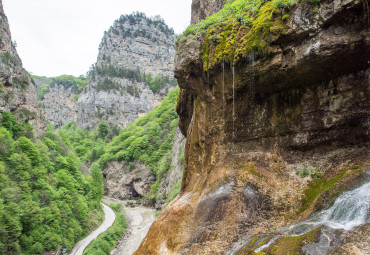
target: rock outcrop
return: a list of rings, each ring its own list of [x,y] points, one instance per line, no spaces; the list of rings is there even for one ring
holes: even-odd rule
[[[194,24],[198,23],[202,20],[216,12],[222,9],[223,5],[225,1],[223,0],[194,0],[192,3],[192,9],[191,7],[192,12],[191,19],[191,23]]]
[[[142,198],[150,194],[152,186],[156,182],[156,177],[152,172],[149,167],[139,161],[129,162],[120,162],[114,161],[109,163],[103,171],[105,182],[105,195],[119,199],[135,199]],[[184,157],[185,138],[180,131],[178,127],[175,132],[172,150],[171,170],[163,174],[162,179],[159,185],[159,189],[157,193],[157,203],[156,207],[160,209],[164,207],[169,203],[168,199],[172,200],[179,190],[181,181],[184,164]],[[153,206],[152,201],[147,201],[148,205]]]
[[[19,121],[25,121],[33,125],[37,135],[40,135],[44,126],[40,112],[37,106],[36,87],[27,71],[23,68],[21,59],[18,55],[14,44],[11,38],[11,35],[7,18],[4,12],[1,0],[0,1],[0,112],[5,111],[10,111],[17,116]]]
[[[101,119],[105,120],[109,125],[118,125],[121,129],[152,109],[163,100],[169,89],[176,87],[176,81],[173,77],[173,61],[175,50],[174,40],[175,36],[173,30],[168,27],[160,17],[150,18],[141,13],[121,16],[105,34],[100,45],[100,49],[97,61],[90,72],[90,82],[81,95],[77,102],[77,125],[83,128],[95,128]]]
[[[163,211],[154,223],[135,254],[229,254],[233,246],[244,237],[267,232],[304,218],[350,186],[355,184],[358,177],[369,168],[370,76],[369,60],[370,38],[368,18],[370,9],[360,0],[332,0],[314,4],[305,0],[288,8],[276,2],[267,1],[260,6],[260,12],[244,25],[235,18],[200,32],[178,39],[175,61],[175,74],[181,89],[178,106],[181,131],[186,135],[185,164],[180,195]],[[307,168],[311,170],[311,177],[302,178],[295,173]],[[207,15],[212,13],[213,7],[210,11],[192,12],[197,15]],[[192,17],[192,21],[198,21],[204,16]]]
[[[158,196],[163,199],[159,199],[159,203],[157,204],[157,208],[164,208],[167,204],[168,200],[172,200],[173,193],[177,194],[180,188],[182,177],[183,170],[184,166],[184,152],[186,140],[178,127],[175,132],[174,139],[172,147],[172,159],[171,164],[172,168],[170,172],[166,173],[161,182],[159,186]]]
[[[124,164],[120,162],[112,162],[104,169],[103,173],[105,177],[105,194],[111,197],[119,199],[135,199],[140,198],[146,195],[150,190],[152,185],[155,181],[155,176],[151,172],[149,168],[143,164],[139,162],[133,162],[129,164]]]
[[[59,128],[68,123],[75,120],[76,115],[75,102],[72,97],[74,94],[71,87],[67,88],[61,85],[56,84],[47,91],[39,103],[41,105],[42,113],[45,118],[47,122],[54,126],[55,128]]]

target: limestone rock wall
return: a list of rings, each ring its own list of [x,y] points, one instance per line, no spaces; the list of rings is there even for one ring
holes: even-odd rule
[[[229,254],[234,244],[257,233],[265,233],[287,224],[304,218],[320,207],[320,203],[340,192],[343,188],[356,183],[356,178],[369,168],[370,81],[369,56],[370,42],[367,9],[363,2],[355,0],[333,0],[314,5],[307,1],[293,6],[288,13],[271,12],[272,22],[283,19],[282,33],[276,34],[273,26],[269,37],[260,37],[266,48],[234,59],[232,63],[218,60],[205,72],[204,67],[204,35],[193,36],[178,42],[175,60],[175,74],[181,89],[177,110],[180,116],[180,129],[186,136],[185,159],[181,193],[158,217],[135,254]],[[295,173],[304,167],[322,169],[323,179],[316,180],[312,177],[302,178]],[[238,33],[244,28],[232,28]]]
[[[40,103],[42,107],[42,112],[46,120],[56,128],[59,128],[68,123],[75,120],[76,112],[75,106],[76,102],[73,100],[72,95],[74,94],[71,88],[66,88],[61,85],[56,84],[49,89],[49,90],[44,96]]]
[[[105,194],[112,197],[120,199],[135,199],[144,197],[146,195],[150,194],[151,188],[155,181],[155,177],[147,166],[139,162],[126,163],[118,162],[111,162],[103,171],[105,178]],[[172,149],[172,159],[171,164],[173,167],[171,171],[167,173],[165,173],[159,186],[158,196],[159,198],[156,207],[160,209],[166,206],[166,200],[175,189],[178,189],[178,185],[181,180],[184,163],[180,155],[184,153],[185,139],[178,127],[177,129],[174,138]],[[147,201],[149,206],[154,206],[151,201]]]
[[[159,208],[163,208],[166,204],[166,198],[168,198],[171,192],[174,192],[174,190],[180,188],[176,186],[181,182],[184,165],[184,154],[186,138],[182,134],[178,127],[175,132],[173,145],[172,148],[172,158],[171,165],[173,166],[172,170],[165,175],[162,180],[159,187],[158,194],[162,199],[157,206]]]
[[[82,128],[94,128],[102,118],[110,125],[118,125],[121,129],[159,104],[170,89],[176,87],[176,82],[173,77],[173,59],[175,51],[175,34],[159,17],[149,18],[143,14],[137,13],[136,14],[121,16],[105,34],[100,45],[100,49],[97,61],[90,73],[90,82],[76,103],[77,115],[76,123]],[[166,80],[162,86],[156,90],[151,89],[149,85],[141,78],[150,74],[152,78],[159,77]]]
[[[22,62],[17,52],[12,40],[7,18],[3,10],[2,1],[0,1],[0,111],[10,111],[17,116],[19,120],[28,122],[34,126],[34,129],[37,135],[40,135],[45,125],[43,121],[39,110],[37,106],[36,87],[26,70],[22,66]]]
[[[194,23],[198,23],[202,20],[209,16],[218,11],[223,7],[225,0],[193,0],[192,4],[192,8],[191,23],[196,24]]]
[[[104,169],[103,173],[105,177],[105,194],[111,197],[119,199],[136,199],[145,195],[150,191],[152,185],[155,181],[155,176],[151,174],[150,169],[142,163],[136,162],[132,163],[132,165],[127,164],[123,164],[119,162],[110,162],[108,167]]]

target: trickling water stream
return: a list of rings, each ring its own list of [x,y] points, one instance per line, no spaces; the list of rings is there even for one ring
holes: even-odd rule
[[[301,235],[321,225],[325,225],[334,229],[342,229],[349,230],[360,225],[368,220],[370,216],[370,181],[355,189],[344,193],[338,197],[330,208],[314,215],[305,221],[288,227],[285,230],[291,235]]]
[[[260,252],[274,243],[282,237],[287,236],[299,236],[307,233],[320,226],[324,226],[321,230],[320,242],[316,243],[310,243],[303,249],[306,249],[305,254],[326,254],[331,248],[332,242],[335,241],[335,229],[350,230],[366,222],[370,219],[370,180],[353,190],[345,192],[339,196],[331,207],[315,214],[306,220],[284,228],[279,229],[268,235],[273,236],[267,243],[255,249],[254,252]],[[251,241],[249,239],[237,245],[230,254],[239,254],[237,253]],[[261,239],[266,238],[266,235],[260,237]]]
[[[232,163],[232,167],[234,170],[234,164],[235,162],[234,157],[235,153],[234,149],[235,145],[235,69],[233,65],[232,67],[232,155],[233,159]]]

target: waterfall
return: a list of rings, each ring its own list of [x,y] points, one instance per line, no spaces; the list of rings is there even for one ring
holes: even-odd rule
[[[355,189],[344,193],[337,198],[331,207],[314,215],[306,220],[296,224],[273,231],[276,235],[270,239],[267,243],[254,250],[254,252],[259,252],[268,247],[278,239],[284,236],[297,236],[305,234],[319,226],[328,226],[322,229],[324,238],[320,239],[320,244],[315,244],[311,247],[312,251],[317,251],[314,249],[321,249],[321,251],[327,251],[330,247],[330,242],[332,241],[331,233],[333,233],[333,229],[339,229],[350,230],[368,221],[370,217],[370,181],[368,181]],[[235,254],[251,240],[249,240],[233,250],[231,254]],[[322,242],[326,244],[321,247]]]
[[[301,235],[306,233],[318,226],[325,225],[334,229],[342,229],[349,230],[366,222],[370,217],[370,183],[369,181],[359,187],[351,191],[346,192],[339,196],[331,207],[314,215],[305,221],[288,227],[286,229],[289,234],[296,235]]]
[[[349,230],[360,225],[365,222],[366,222],[370,215],[370,182],[368,182],[356,189],[348,192],[343,193],[342,195],[337,198],[333,206],[319,214],[318,213],[317,219],[312,219],[317,224],[326,225],[332,228],[336,229],[341,228],[347,230]]]

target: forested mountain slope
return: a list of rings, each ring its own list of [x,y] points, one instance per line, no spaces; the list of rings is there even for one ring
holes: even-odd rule
[[[9,112],[5,111],[1,114],[0,121],[0,254],[40,254],[64,246],[71,250],[74,244],[94,228],[100,222],[101,216],[100,201],[103,195],[103,177],[99,166],[95,164],[91,165],[90,176],[84,176],[81,172],[81,163],[78,157],[68,142],[50,127],[40,139],[35,139],[30,125],[26,123],[18,123],[16,117]]]

